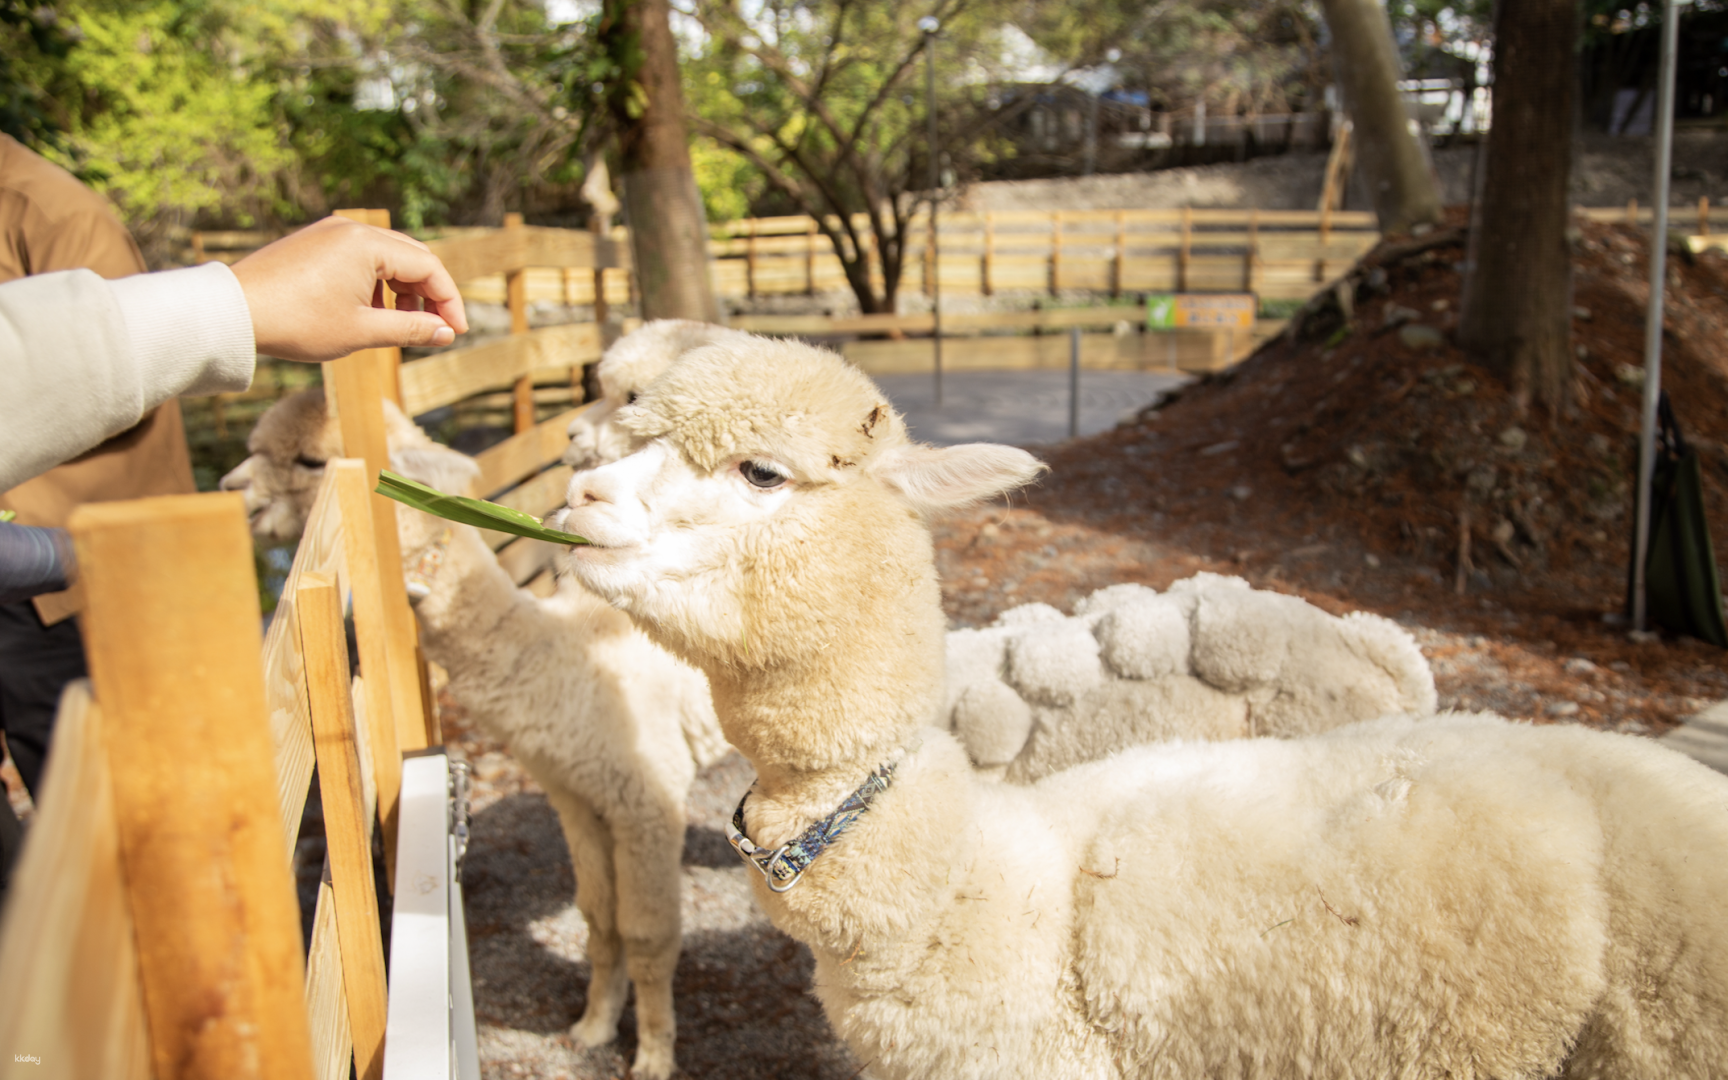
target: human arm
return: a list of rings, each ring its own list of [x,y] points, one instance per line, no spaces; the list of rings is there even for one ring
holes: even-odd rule
[[[399,234],[339,219],[327,219],[259,250],[230,270],[217,264],[106,281],[85,270],[40,275],[0,285],[0,490],[5,490],[135,425],[145,412],[173,396],[243,390],[250,384],[257,351],[296,360],[323,361],[367,347],[446,344],[467,327],[460,296],[442,264],[421,244]],[[373,307],[377,285],[387,283],[409,310],[381,310]]]

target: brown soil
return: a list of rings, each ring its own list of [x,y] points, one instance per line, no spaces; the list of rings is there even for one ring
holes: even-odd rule
[[[985,623],[1006,606],[1037,599],[1065,608],[1096,587],[1127,579],[1161,587],[1201,569],[1241,575],[1256,586],[1295,593],[1333,612],[1366,608],[1410,625],[1435,665],[1444,704],[1658,731],[1728,693],[1720,650],[1686,637],[1633,640],[1621,618],[1631,526],[1647,279],[1647,237],[1623,226],[1585,225],[1575,253],[1576,404],[1563,415],[1520,411],[1504,384],[1451,343],[1460,288],[1461,238],[1400,260],[1377,251],[1349,276],[1350,317],[1334,302],[1312,308],[1300,327],[1228,373],[1204,379],[1127,426],[1048,451],[1050,478],[1007,507],[987,507],[945,522],[937,536],[948,611],[961,624]],[[1728,400],[1728,257],[1712,251],[1696,258],[1671,257],[1663,370],[1683,430],[1702,455],[1713,536],[1728,537]],[[1436,345],[1415,349],[1401,337],[1400,318],[1442,331]],[[1470,562],[1459,574],[1460,540],[1468,529]]]

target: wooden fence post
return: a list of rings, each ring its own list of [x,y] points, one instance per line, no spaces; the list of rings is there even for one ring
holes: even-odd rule
[[[806,295],[814,295],[816,291],[815,278],[815,260],[818,231],[816,218],[807,218],[806,239],[804,256],[806,284]]]
[[[295,610],[299,624],[316,753],[347,1009],[357,1080],[379,1080],[382,1074],[386,1012],[385,965],[374,886],[369,827],[365,810],[354,714],[349,694],[348,663],[340,596],[335,580],[327,574],[304,574],[297,590]]]
[[[750,217],[747,221],[746,250],[746,297],[753,300],[757,296],[756,277],[756,264],[758,220]]]
[[[1111,285],[1111,298],[1119,298],[1123,290],[1123,284],[1126,238],[1126,213],[1119,210],[1114,214],[1115,228],[1115,244],[1112,262]]]
[[[938,245],[936,233],[937,219],[935,214],[931,213],[927,221],[926,242],[922,260],[923,276],[923,292],[926,297],[935,297],[937,289],[936,275],[939,271],[936,264]]]
[[[1258,246],[1258,208],[1250,210],[1248,241],[1245,257],[1245,290],[1258,296],[1260,262]]]
[[[506,296],[513,336],[528,333],[527,296],[527,267],[519,266],[506,273]],[[532,378],[529,374],[518,377],[512,388],[513,432],[520,435],[534,426],[534,403]],[[503,228],[508,231],[522,232],[524,226],[523,215],[512,212],[505,215]]]
[[[401,558],[394,500],[374,493],[369,495],[377,565],[389,571],[380,574],[384,603],[386,665],[382,671],[363,668],[368,679],[383,678],[389,684],[399,747],[404,750],[418,749],[440,742],[433,703],[422,698],[419,681],[417,633],[400,570]],[[367,492],[376,486],[378,472],[389,464],[382,407],[383,385],[378,367],[364,351],[326,364],[328,385],[333,385],[345,455],[365,461]]]
[[[1191,253],[1192,207],[1183,206],[1181,215],[1177,273],[1177,293],[1187,292],[1189,287],[1189,272]]]
[[[282,836],[261,658],[260,620],[251,541],[239,495],[208,494],[82,505],[70,519],[87,598],[82,625],[96,700],[101,704],[128,903],[133,917],[156,1076],[178,1080],[254,1077],[305,1080],[312,1072],[299,915]]]
[[[1626,224],[1634,226],[1638,224],[1638,200],[1634,197],[1628,200],[1626,211]]]
[[[378,497],[372,494],[365,463],[351,459],[335,459],[326,466],[333,474],[343,522],[343,542],[353,600],[353,611],[364,682],[365,717],[377,799],[377,819],[382,829],[389,879],[393,882],[399,791],[402,734],[419,725],[405,722],[397,715],[393,680],[387,674],[397,659],[391,655],[391,624],[386,580],[402,581],[400,555],[393,563],[381,564],[378,545],[370,534],[377,529],[373,513]],[[405,586],[401,601],[406,608]]]
[[[1061,211],[1053,211],[1051,217],[1051,250],[1049,258],[1049,291],[1052,296],[1059,294],[1062,252],[1062,228],[1063,216]]]
[[[981,290],[983,295],[988,296],[993,295],[994,234],[994,213],[986,211],[984,215],[984,229],[982,262],[981,267]]]
[[[1698,234],[1702,237],[1710,236],[1709,223],[1709,196],[1700,196],[1698,203]]]

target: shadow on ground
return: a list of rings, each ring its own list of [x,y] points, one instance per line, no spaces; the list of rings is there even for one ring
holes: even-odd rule
[[[809,987],[814,965],[807,949],[770,927],[751,897],[745,871],[723,836],[722,824],[750,779],[749,767],[734,755],[701,774],[692,793],[684,856],[684,945],[675,977],[679,1064],[684,1076],[720,1080],[851,1080],[859,1068],[831,1032]],[[616,1044],[590,1051],[575,1046],[566,1032],[584,1009],[589,968],[582,954],[587,931],[572,903],[575,880],[556,816],[541,793],[507,795],[475,815],[463,875],[483,1073],[489,1077],[567,1077],[573,1080],[623,1078],[637,1045],[634,1011],[627,1008]]]

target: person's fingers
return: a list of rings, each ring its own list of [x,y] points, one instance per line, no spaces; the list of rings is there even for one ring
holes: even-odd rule
[[[418,298],[421,310],[441,315],[458,333],[465,333],[469,328],[461,295],[452,285],[447,295],[441,295],[430,290],[425,282],[390,280],[386,283],[397,294],[399,304],[404,296]],[[443,276],[448,280],[448,273]]]
[[[354,330],[357,337],[352,349],[384,347],[419,347],[448,345],[453,342],[456,331],[441,318],[436,315],[423,312],[381,309],[368,309],[355,312]]]

